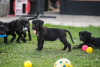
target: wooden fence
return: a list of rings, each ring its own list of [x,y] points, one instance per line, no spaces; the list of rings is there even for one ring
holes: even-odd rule
[[[0,2],[0,17],[4,17],[8,15],[9,13],[10,8],[9,7],[9,2],[3,1],[5,2]]]

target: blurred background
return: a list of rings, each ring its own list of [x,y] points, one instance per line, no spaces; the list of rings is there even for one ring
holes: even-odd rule
[[[78,26],[85,27],[91,25],[95,26],[99,26],[100,24],[100,0],[0,0],[0,21],[7,22],[9,22],[15,19],[17,19],[21,16],[28,17],[32,17],[36,15],[37,13],[38,12],[39,12],[41,17],[38,17],[46,23],[58,25],[74,26],[76,26],[80,27]]]
[[[94,15],[99,16],[100,14],[100,0],[0,0],[0,16],[15,15],[33,15],[37,13],[38,12],[43,15],[44,14],[47,12],[52,13],[64,14],[69,15]]]

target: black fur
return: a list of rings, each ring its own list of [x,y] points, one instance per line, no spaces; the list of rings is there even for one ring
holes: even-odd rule
[[[79,32],[80,41],[83,41],[83,43],[79,45],[76,45],[72,48],[76,49],[77,48],[82,48],[83,45],[86,45],[92,47],[90,46],[94,46],[98,48],[99,46],[100,48],[100,38],[96,38],[92,37],[90,32],[84,31],[80,31],[82,32]]]
[[[29,41],[33,40],[31,38],[30,29],[30,25],[29,20],[32,20],[37,18],[39,14],[39,12],[36,14],[38,15],[32,18],[26,19],[28,18],[22,17],[21,17],[18,19],[23,27],[23,28],[27,28],[28,30]],[[24,39],[26,36],[26,32],[20,31],[22,32],[17,31],[15,32],[20,36],[17,38],[17,42],[20,43],[19,39],[21,38],[23,41],[23,38],[25,43],[27,41]],[[24,38],[21,36],[24,35]]]
[[[8,23],[5,23],[0,21],[0,25],[4,25],[5,26],[10,30],[6,32],[7,37],[8,36],[8,35],[12,35],[14,37],[11,39],[11,43],[16,37],[16,34],[13,32],[18,31],[20,32],[23,28],[23,27],[19,22],[19,20],[14,20]],[[7,43],[7,38],[6,36],[4,39],[4,43]]]
[[[30,28],[30,24],[28,19],[23,17],[22,17],[17,20],[21,21],[19,23],[24,27],[22,28],[27,28],[28,30],[29,41],[30,40],[31,40]],[[20,31],[22,32],[16,31],[17,34],[20,35],[17,39],[17,42],[20,43],[19,39],[21,38],[23,40],[22,34],[23,36],[24,34],[24,42],[26,42],[25,36],[26,38],[26,32]]]
[[[0,35],[5,35],[7,31],[8,33],[9,29],[5,26],[4,25],[0,25]]]
[[[69,49],[68,52],[72,51],[71,50],[71,44],[68,43],[66,37],[66,32],[68,32],[70,36],[73,43],[74,43],[71,35],[69,31],[67,30],[55,28],[48,28],[43,26],[43,24],[44,22],[40,20],[36,20],[32,21],[32,29],[37,31],[36,32],[38,42],[38,46],[37,50],[42,50],[43,48],[44,41],[55,41],[56,39],[60,39],[60,41],[64,44],[64,48],[61,50],[65,50],[68,46]]]

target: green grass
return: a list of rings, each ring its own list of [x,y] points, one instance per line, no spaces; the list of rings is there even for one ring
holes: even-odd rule
[[[60,50],[64,47],[63,45],[59,40],[51,42],[52,41],[45,41],[43,50],[42,51],[38,51],[34,49],[37,48],[37,39],[35,33],[34,35],[31,28],[31,31],[32,41],[28,41],[28,37],[26,38],[27,40],[26,44],[25,42],[24,44],[21,40],[21,43],[16,43],[16,40],[13,41],[15,42],[10,42],[11,36],[8,36],[8,44],[4,44],[3,41],[4,41],[3,38],[0,38],[0,67],[24,67],[24,63],[26,60],[30,60],[32,63],[32,67],[54,67],[54,63],[57,62],[55,61],[61,58],[66,58],[70,60],[73,66],[74,67],[100,67],[100,50],[99,50],[95,48],[93,48],[93,52],[91,53],[87,53],[83,51],[81,50],[83,49],[72,49],[72,51],[68,53],[67,50],[63,51],[64,50]],[[54,27],[52,28],[57,28],[66,29],[70,31],[74,40],[74,43],[76,44],[72,44],[72,42],[69,36],[69,34],[67,38],[69,43],[71,43],[72,48],[75,45],[77,45],[83,42],[79,41],[79,37],[78,33],[81,31],[88,31],[92,33],[92,36],[96,37],[100,37],[100,27],[91,26],[87,27],[81,27],[65,26],[55,25],[45,24],[44,26],[51,28]]]

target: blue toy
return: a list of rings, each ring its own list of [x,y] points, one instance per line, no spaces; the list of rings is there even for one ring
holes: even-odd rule
[[[6,34],[4,35],[0,35],[1,38],[3,38],[7,36]]]

